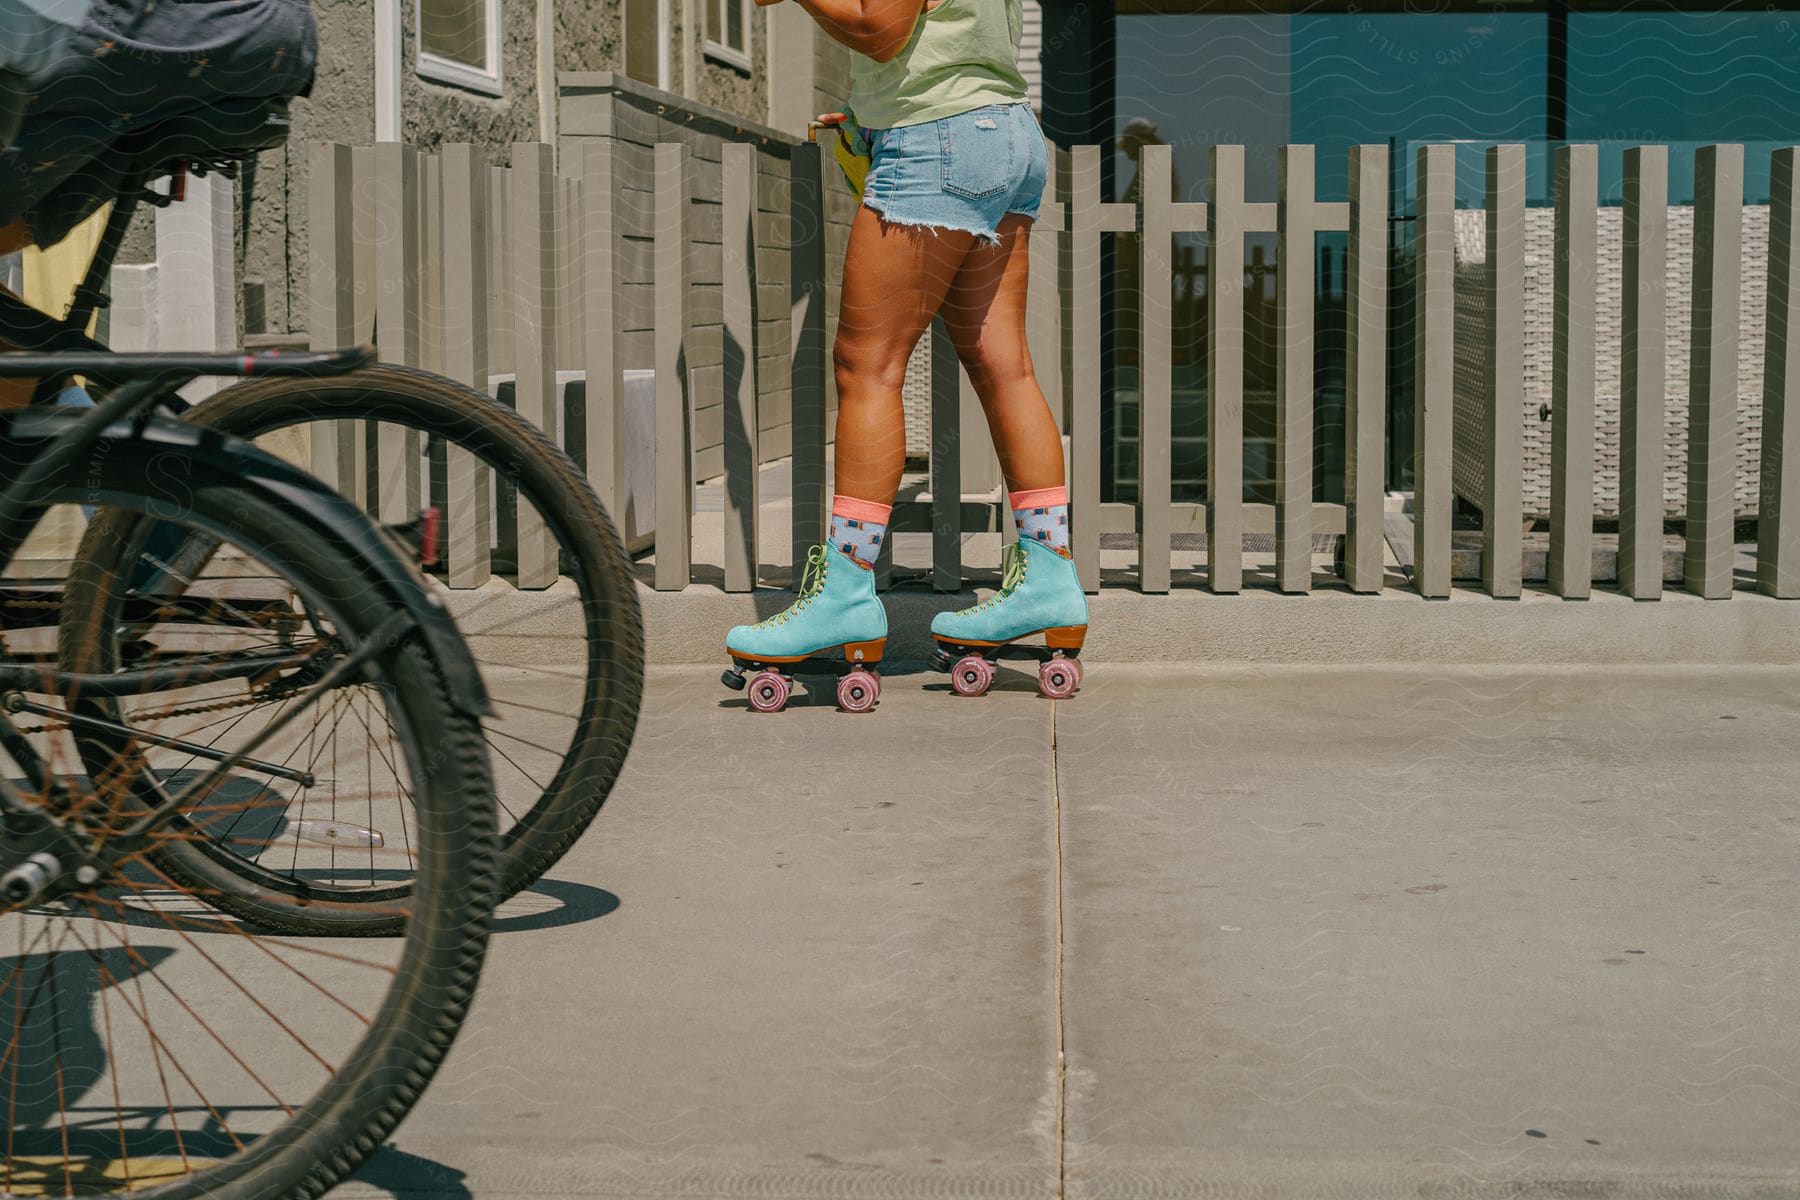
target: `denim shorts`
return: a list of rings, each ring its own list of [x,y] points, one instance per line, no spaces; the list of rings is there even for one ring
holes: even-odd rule
[[[994,104],[926,123],[868,131],[872,162],[861,201],[891,223],[975,232],[983,241],[998,242],[997,225],[1010,212],[1037,218],[1049,167],[1044,137],[1029,103]]]

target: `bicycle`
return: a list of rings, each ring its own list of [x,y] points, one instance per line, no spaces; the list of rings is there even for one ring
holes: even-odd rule
[[[516,566],[518,545],[541,527],[561,576],[571,581],[574,603],[546,606],[539,622],[559,622],[564,639],[585,647],[574,670],[483,661],[496,711],[484,724],[501,812],[500,897],[526,889],[554,865],[592,823],[623,766],[641,702],[643,675],[642,623],[628,560],[613,524],[576,464],[530,423],[491,397],[427,372],[389,365],[366,365],[352,373],[326,379],[256,378],[223,391],[182,414],[188,420],[249,440],[301,427],[355,423],[371,448],[380,442],[382,424],[425,435],[420,473],[430,480],[431,503],[387,528],[409,546],[426,576],[442,581],[438,515],[447,502],[450,451],[469,454],[493,477],[492,550],[499,571]],[[193,837],[165,848],[160,866],[185,881],[219,889],[219,904],[236,914],[304,933],[391,934],[403,919],[408,881],[371,872],[358,881],[339,875],[333,897],[366,905],[312,905],[320,883],[269,866],[295,830],[319,843],[393,839],[405,812],[395,809],[381,826],[332,816],[319,823],[306,788],[295,787],[281,819],[264,822],[268,839],[258,843],[240,822],[217,838]],[[192,164],[224,172],[285,137],[285,102],[254,100],[162,124],[122,145],[127,180],[66,318],[51,321],[0,297],[0,335],[33,347],[100,349],[83,331],[105,294],[106,280],[138,204],[169,202],[146,182]],[[121,615],[132,603],[129,585],[105,593],[99,581],[126,584],[147,573],[158,549],[148,519],[97,521],[82,545],[71,585]],[[64,662],[71,671],[112,671],[153,634],[141,622],[101,623],[111,637],[66,640],[90,657]],[[482,644],[482,612],[496,600],[490,594],[461,610],[463,624]],[[543,701],[560,690],[579,697],[571,712],[559,713]],[[190,571],[205,564],[204,543],[187,546]],[[94,717],[117,722],[120,715],[101,699]],[[362,481],[374,508],[383,481]],[[506,719],[533,726],[530,736],[513,732]],[[85,739],[103,757],[112,752],[104,740]],[[49,383],[35,399],[51,400]]]
[[[450,618],[388,536],[323,483],[245,442],[164,414],[174,390],[203,375],[321,381],[368,364],[367,348],[300,355],[113,354],[78,345],[0,355],[0,379],[86,375],[104,394],[90,410],[37,406],[0,415],[0,566],[16,578],[23,551],[62,509],[92,509],[88,541],[149,522],[176,552],[147,576],[134,563],[71,588],[10,586],[0,598],[0,747],[14,763],[0,790],[0,1086],[8,1116],[0,1195],[130,1191],[158,1200],[321,1195],[382,1143],[432,1078],[464,1019],[484,955],[498,862],[495,809],[480,721],[489,710],[479,671]],[[411,882],[397,936],[342,953],[297,941],[265,925],[212,915],[224,895],[165,872],[161,857],[218,821],[267,814],[267,780],[321,780],[355,803],[408,799],[404,846],[356,848],[382,854]],[[209,745],[165,733],[152,720],[107,721],[122,705],[209,706],[248,693],[267,699]],[[78,643],[119,644],[111,621],[158,630],[156,641],[100,672],[68,669],[95,656]],[[201,581],[184,575],[181,549],[198,545],[229,573]],[[307,903],[367,910],[367,903],[321,893]],[[18,85],[0,73],[0,110]],[[104,603],[113,594],[130,595],[130,612]]]

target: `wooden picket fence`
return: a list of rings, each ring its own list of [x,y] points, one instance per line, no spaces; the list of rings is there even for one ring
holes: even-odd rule
[[[1205,531],[1207,586],[1220,594],[1243,588],[1245,533],[1273,533],[1276,587],[1297,594],[1313,586],[1314,534],[1343,535],[1342,578],[1357,593],[1384,587],[1384,481],[1389,311],[1389,147],[1350,148],[1347,202],[1316,200],[1314,147],[1282,147],[1275,203],[1245,201],[1243,146],[1210,148],[1211,201],[1170,200],[1171,147],[1145,148],[1141,207],[1102,200],[1101,146],[1072,147],[1048,185],[1033,239],[1029,335],[1041,383],[1069,440],[1072,546],[1083,586],[1098,589],[1102,533],[1136,532],[1136,584],[1148,593],[1170,590],[1172,534]],[[517,409],[578,455],[603,502],[622,513],[628,461],[654,454],[655,587],[678,591],[692,582],[691,377],[682,366],[693,292],[684,216],[697,185],[687,144],[654,147],[654,337],[645,362],[629,362],[618,318],[624,282],[612,195],[620,164],[601,151],[559,178],[547,146],[520,145],[503,171],[466,145],[427,155],[401,145],[314,148],[309,181],[313,343],[347,343],[376,330],[383,359],[423,366],[487,390],[504,380]],[[1725,143],[1698,152],[1684,587],[1706,598],[1733,592],[1733,467],[1743,147]],[[1650,599],[1661,593],[1667,148],[1643,145],[1625,154],[1625,261],[1618,588]],[[1567,598],[1592,590],[1597,152],[1590,144],[1555,150],[1555,340],[1548,587]],[[1451,594],[1455,146],[1430,144],[1417,150],[1414,261],[1414,473],[1411,586],[1428,598]],[[1482,477],[1481,585],[1492,596],[1520,595],[1525,147],[1504,144],[1486,150],[1486,414]],[[725,369],[711,377],[725,416],[723,586],[736,592],[757,586],[759,445],[759,306],[757,238],[762,169],[753,146],[726,143],[717,166]],[[826,170],[837,171],[815,143],[789,150],[786,195],[792,460],[792,562],[824,536],[828,511]],[[1800,423],[1785,419],[1800,400],[1800,259],[1795,253],[1796,148],[1773,153],[1757,587],[1772,596],[1800,597]],[[985,430],[963,432],[977,408],[941,326],[933,330],[929,499],[896,508],[893,530],[931,533],[935,589],[963,588],[962,537],[973,528],[1006,528],[1003,504],[970,502],[963,484],[984,471]],[[1135,504],[1100,501],[1102,238],[1136,231],[1141,247],[1139,489]],[[1176,274],[1195,271],[1176,234],[1206,235],[1207,504],[1172,501],[1170,459]],[[1313,500],[1315,234],[1348,234],[1343,277],[1347,347],[1344,503]],[[1277,236],[1274,503],[1243,501],[1245,236]],[[377,507],[398,516],[423,485],[417,449],[400,439],[372,449],[346,431],[315,446],[315,468]],[[469,464],[453,464],[447,521],[454,583],[471,587],[487,580],[488,482]],[[626,368],[655,370],[652,444],[627,444],[624,400]],[[542,586],[556,573],[540,531],[518,530],[520,586]],[[407,470],[380,471],[363,453],[407,462]]]

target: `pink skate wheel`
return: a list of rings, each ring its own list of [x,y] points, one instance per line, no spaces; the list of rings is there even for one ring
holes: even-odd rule
[[[789,696],[791,687],[789,680],[774,671],[766,670],[758,673],[750,680],[747,691],[750,707],[759,712],[781,712]]]
[[[1039,672],[1040,693],[1048,698],[1060,699],[1072,696],[1079,684],[1078,671],[1068,659],[1052,659],[1041,664]]]
[[[981,696],[989,689],[995,674],[994,665],[978,655],[969,655],[959,660],[952,668],[951,677],[953,688],[957,694],[969,697]]]
[[[837,693],[839,707],[845,712],[860,713],[871,711],[879,699],[880,693],[879,679],[875,674],[858,668],[841,677],[838,683]]]
[[[1079,689],[1084,676],[1084,668],[1080,659],[1076,658],[1068,658],[1064,660],[1069,663],[1074,669],[1076,677],[1076,684]]]

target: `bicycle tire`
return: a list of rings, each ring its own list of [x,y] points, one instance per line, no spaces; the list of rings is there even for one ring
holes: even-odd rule
[[[231,1156],[199,1165],[185,1177],[130,1193],[151,1200],[257,1200],[321,1196],[381,1146],[421,1095],[456,1037],[471,1001],[482,964],[492,910],[496,839],[484,743],[477,722],[455,702],[427,642],[415,626],[378,654],[379,686],[415,781],[417,867],[396,967],[365,1030],[326,1082],[268,1131]],[[178,502],[186,519],[251,549],[260,560],[283,569],[316,608],[354,639],[368,638],[401,608],[375,581],[347,565],[341,550],[304,516],[253,492],[173,474],[152,445],[122,439],[113,441],[89,463],[78,463],[48,495],[47,504],[157,505],[159,514]],[[66,606],[59,639],[92,635],[105,610],[76,594]],[[308,931],[280,906],[255,914],[255,924],[302,932]],[[74,651],[60,656],[81,666],[93,656]],[[6,1179],[18,1167],[9,1156]],[[264,1034],[257,1052],[270,1052]]]
[[[574,462],[533,424],[490,397],[448,379],[412,368],[382,364],[332,379],[255,379],[226,388],[185,414],[185,420],[247,440],[323,420],[378,420],[439,436],[507,475],[533,502],[553,531],[582,599],[587,662],[577,733],[553,779],[500,836],[499,898],[503,900],[523,890],[552,868],[595,820],[625,763],[642,701],[644,662],[642,619],[629,562],[612,521]],[[91,537],[83,542],[80,560],[100,571],[113,571],[130,544],[123,537],[106,544]]]

